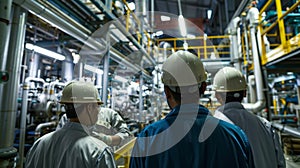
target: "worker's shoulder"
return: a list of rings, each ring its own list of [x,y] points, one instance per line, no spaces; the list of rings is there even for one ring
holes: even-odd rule
[[[110,108],[108,108],[102,107],[100,110],[101,113],[107,114],[111,114],[118,113],[116,111]]]
[[[82,147],[82,149],[88,149],[89,151],[96,150],[101,152],[105,150],[105,149],[109,147],[108,145],[107,145],[102,141],[94,137],[90,136],[86,136],[79,139],[78,139],[74,145],[76,146],[77,145]]]
[[[239,136],[241,138],[242,138],[243,141],[248,141],[244,132],[241,128],[235,125],[222,120],[217,119],[219,120],[219,124],[218,124],[220,129],[225,130],[223,131],[229,132],[229,135],[232,135],[236,137]]]

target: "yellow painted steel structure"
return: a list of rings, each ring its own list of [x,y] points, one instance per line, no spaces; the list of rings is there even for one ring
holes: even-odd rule
[[[118,149],[114,152],[114,157],[115,161],[120,160],[118,159],[124,158],[124,165],[123,165],[118,166],[118,168],[125,167],[123,168],[128,168],[129,166],[131,152],[135,143],[136,138],[135,138],[131,140],[127,143]]]
[[[280,0],[269,0],[262,8],[260,11],[259,16],[260,20],[259,29],[261,33],[261,39],[263,39],[263,36],[273,37],[276,36],[280,38],[280,44],[271,44],[272,47],[277,46],[277,47],[266,53],[266,49],[264,44],[264,40],[262,40],[262,65],[264,65],[268,63],[284,56],[291,52],[295,51],[295,50],[300,48],[300,34],[296,34],[293,38],[291,33],[287,34],[285,28],[285,21],[286,17],[294,11],[300,4],[300,0],[296,1],[292,6],[288,8],[288,10],[283,13],[282,9],[282,5]],[[264,21],[263,23],[262,17],[263,13],[267,11],[270,8],[274,1],[275,1],[276,13],[277,13],[276,20],[269,26],[265,26]],[[276,25],[278,28],[278,33],[273,34],[269,33],[276,28]]]
[[[127,2],[126,0],[122,0],[127,9],[126,12],[126,19],[125,26],[128,33],[129,31],[129,29],[131,25],[130,22],[130,16],[134,17],[133,18],[133,22],[134,20],[138,26],[136,27],[140,27],[141,23],[139,19],[131,9],[130,11],[130,7],[129,7]],[[138,41],[141,45],[142,39],[142,34],[144,34],[146,36],[147,40],[147,45],[146,43],[148,55],[150,53],[151,49],[151,42],[152,40],[149,33],[147,31],[143,30],[142,29],[140,33],[140,31],[136,31],[137,36],[138,40]]]
[[[198,45],[188,46],[187,49],[191,49],[197,51],[197,56],[202,59],[209,59],[209,56],[213,53],[219,55],[226,55],[223,57],[230,57],[230,36],[228,35],[213,36],[209,36],[203,35],[204,36],[199,36],[192,38],[165,38],[156,40],[156,44],[158,44],[161,42],[169,42],[172,46],[173,44],[172,48],[166,48],[166,50],[170,50],[174,49],[175,51],[180,50],[184,50],[185,48],[181,46],[177,46],[177,42],[181,42],[185,41],[188,43],[192,41],[197,42],[202,44],[204,45]],[[213,45],[212,42],[207,42],[215,39],[222,40],[226,40],[228,41],[228,45]],[[159,50],[164,50],[164,48],[159,48]],[[222,51],[217,51],[219,50],[224,50]]]

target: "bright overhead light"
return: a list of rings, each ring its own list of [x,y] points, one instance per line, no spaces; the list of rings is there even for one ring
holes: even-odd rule
[[[65,56],[62,55],[49,50],[43,48],[29,43],[26,43],[25,47],[30,50],[33,50],[38,53],[58,60],[65,60]]]
[[[187,34],[187,38],[190,38],[193,39],[197,37],[193,34]]]
[[[212,14],[212,10],[210,9],[208,10],[207,11],[207,18],[210,19],[211,19]]]
[[[114,78],[114,79],[123,83],[125,83],[129,81],[125,78],[118,75],[117,74]]]
[[[103,74],[103,70],[97,68],[93,66],[85,64],[84,67],[84,69],[98,74],[101,75]]]
[[[162,15],[161,18],[161,19],[162,22],[169,21],[172,19],[168,16],[166,16]]]
[[[186,37],[187,33],[186,27],[185,20],[183,16],[184,15],[179,15],[178,20],[180,31],[182,36],[185,37]]]
[[[188,49],[188,43],[186,42],[184,42],[183,45],[185,51],[189,50]]]
[[[131,11],[134,11],[136,7],[134,2],[130,2],[129,4],[128,2],[128,6]]]
[[[163,31],[159,30],[161,31],[157,31],[156,34],[155,32],[156,36],[160,36],[164,34]]]
[[[80,55],[74,52],[72,52],[73,62],[75,64],[77,64],[78,63],[80,59]]]

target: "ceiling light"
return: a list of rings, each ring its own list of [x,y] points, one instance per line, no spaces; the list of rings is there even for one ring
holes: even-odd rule
[[[155,34],[156,36],[160,36],[164,34],[163,31],[159,30],[161,31],[157,31]]]
[[[208,10],[207,11],[207,18],[210,19],[211,19],[212,14],[212,10],[210,9]]]
[[[168,16],[166,16],[162,15],[161,18],[161,19],[162,22],[169,21],[172,19]]]
[[[186,42],[184,42],[183,45],[185,51],[189,50],[188,49],[188,43]]]
[[[118,75],[117,74],[114,78],[114,79],[123,83],[125,83],[129,81],[125,78]]]
[[[136,7],[135,8],[135,3],[134,2],[130,2],[129,4],[128,2],[128,6],[131,11],[134,11]]]
[[[187,33],[185,22],[185,20],[183,16],[181,15],[179,15],[178,20],[180,31],[182,36],[185,37],[186,37]]]
[[[25,47],[30,50],[32,50],[40,54],[53,58],[59,60],[65,60],[65,56],[62,55],[49,50],[43,48],[29,43],[26,43]]]
[[[97,68],[93,66],[85,64],[84,67],[84,69],[98,74],[101,75],[103,74],[103,70]]]
[[[73,62],[75,64],[77,64],[78,63],[80,59],[80,55],[74,52],[72,52]]]

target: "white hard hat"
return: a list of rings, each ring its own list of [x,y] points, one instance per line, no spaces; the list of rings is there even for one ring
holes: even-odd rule
[[[245,78],[240,71],[232,67],[224,67],[217,72],[214,78],[213,86],[213,90],[217,91],[218,92],[229,92],[246,90],[247,86],[247,84]]]
[[[165,61],[162,67],[163,72],[162,77],[162,81],[164,85],[171,86],[187,86],[198,85],[200,84],[207,79],[207,75],[205,70],[203,64],[199,58],[193,54],[187,51],[177,51],[169,56]]]
[[[104,103],[100,100],[97,88],[91,83],[87,82],[77,81],[73,82],[70,82],[69,84],[65,86],[63,90],[61,99],[60,103],[64,104],[71,103],[93,103],[102,104]]]

